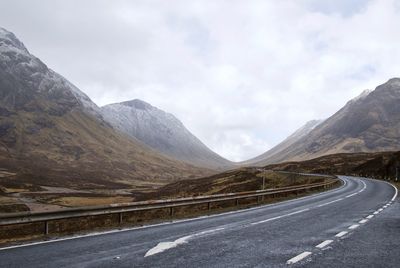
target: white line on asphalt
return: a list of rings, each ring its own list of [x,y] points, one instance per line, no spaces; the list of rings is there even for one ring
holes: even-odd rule
[[[398,191],[397,186],[396,188],[393,184],[389,184],[395,189],[395,193],[391,200],[392,203],[396,198],[398,194]]]
[[[343,200],[343,198],[340,198],[329,202],[318,205],[317,207],[321,207],[337,202]]]
[[[283,215],[275,217],[260,221],[256,222],[250,223],[250,225],[255,225],[271,221],[282,218],[293,215],[301,213],[310,210],[308,209],[309,208],[293,212]]]
[[[370,219],[374,217],[374,215],[370,215],[365,218]]]
[[[345,231],[341,231],[343,232],[339,232],[339,233],[334,236],[336,237],[341,237],[347,234],[349,232]]]
[[[169,249],[174,248],[180,245],[185,244],[189,242],[189,240],[209,234],[217,232],[224,229],[225,228],[215,228],[217,229],[208,230],[197,233],[190,235],[185,236],[175,240],[176,241],[170,242],[161,242],[157,244],[158,245],[154,247],[147,251],[144,257],[148,257],[165,251]]]
[[[305,252],[304,252],[294,257],[287,261],[287,264],[293,264],[298,262],[312,254],[312,253],[307,251]]]
[[[372,213],[375,215],[379,214],[379,211],[376,211]]]
[[[348,198],[358,194],[359,193],[352,193],[354,194],[347,195],[346,198]]]
[[[316,246],[318,248],[323,248],[328,245],[332,243],[334,241],[332,240],[326,240]]]
[[[348,229],[351,229],[352,230],[357,228],[361,225],[357,224],[353,224],[355,225],[351,225]]]
[[[361,219],[363,220],[359,221],[359,223],[363,224],[367,222],[369,220],[365,219]]]
[[[381,208],[377,211],[379,212],[383,211],[383,208]]]

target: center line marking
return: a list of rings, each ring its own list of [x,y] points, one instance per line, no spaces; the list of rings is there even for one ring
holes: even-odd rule
[[[312,253],[307,251],[305,252],[304,252],[294,257],[287,261],[287,264],[293,264],[298,262],[312,254]]]
[[[363,224],[367,222],[369,220],[366,219],[362,219],[364,220],[359,221],[359,223]]]
[[[372,213],[375,215],[379,214],[379,211],[376,211]]]
[[[334,241],[332,240],[326,240],[316,246],[318,248],[322,248],[332,243]]]
[[[374,215],[370,215],[365,218],[370,219],[374,217]]]
[[[293,215],[301,213],[310,210],[308,209],[309,208],[297,211],[287,214],[275,217],[260,221],[256,222],[250,223],[250,225],[255,225],[271,221],[282,218]]]
[[[361,225],[357,224],[353,224],[355,225],[351,225],[348,229],[351,229],[352,230],[357,228]]]
[[[345,231],[343,231],[335,235],[335,237],[341,237],[347,234],[349,232]]]

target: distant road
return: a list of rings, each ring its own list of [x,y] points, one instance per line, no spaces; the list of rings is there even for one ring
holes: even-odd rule
[[[0,267],[7,267],[302,267],[400,267],[400,205],[393,199],[398,192],[391,185],[381,181],[348,177],[341,177],[345,183],[342,187],[326,192],[294,200],[220,215],[114,232],[52,242],[39,243],[21,247],[0,249]]]

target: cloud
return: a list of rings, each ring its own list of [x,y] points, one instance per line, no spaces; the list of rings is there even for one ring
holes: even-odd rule
[[[262,153],[311,119],[328,117],[347,102],[367,88],[373,88],[400,73],[400,36],[397,29],[400,24],[399,3],[393,0],[347,1],[288,0],[274,1],[86,1],[69,0],[16,1],[2,1],[0,25],[14,32],[32,52],[52,68],[63,75],[85,92],[99,105],[139,98],[176,115],[197,136],[215,151],[232,160],[244,160]]]

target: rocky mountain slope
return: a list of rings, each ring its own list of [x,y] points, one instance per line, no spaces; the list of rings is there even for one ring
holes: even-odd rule
[[[323,120],[312,120],[308,122],[303,126],[297,130],[283,141],[276,146],[274,147],[270,150],[252,159],[243,162],[244,165],[252,165],[265,162],[269,159],[277,156],[286,150],[290,150],[290,147],[297,142],[308,135],[313,129],[323,122]]]
[[[170,157],[198,166],[216,169],[225,169],[232,166],[231,162],[221,157],[205,146],[202,142],[186,129],[184,125],[174,116],[159,109],[141,100],[136,99],[131,101],[107,105],[101,108],[104,119],[117,129],[135,138],[154,149]]]
[[[102,187],[111,188],[142,187],[149,188],[179,179],[190,178],[211,174],[210,170],[196,167],[164,156],[138,141],[114,130],[102,117],[100,109],[83,93],[64,78],[50,69],[36,57],[30,54],[23,44],[12,33],[0,28],[0,167],[16,173],[16,177],[13,177],[14,182],[30,185],[34,184],[85,188]]]
[[[366,91],[358,97],[350,101],[340,110],[332,116],[314,128],[306,135],[287,146],[281,144],[271,150],[263,155],[247,162],[256,165],[263,165],[287,161],[297,161],[310,159],[326,155],[338,153],[372,152],[391,151],[400,150],[400,78],[394,78],[379,86],[374,91]]]

